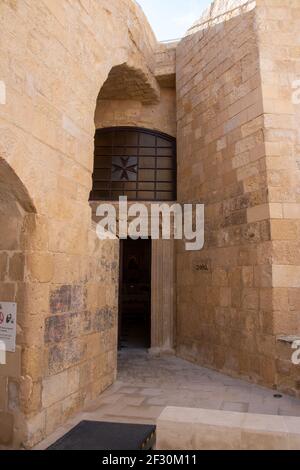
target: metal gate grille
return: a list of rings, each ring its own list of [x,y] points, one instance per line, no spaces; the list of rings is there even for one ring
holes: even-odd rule
[[[121,127],[96,130],[95,145],[93,187],[90,198],[92,200],[118,200],[119,196],[127,196],[129,200],[160,201],[167,201],[176,200],[176,139],[161,133],[139,128]]]

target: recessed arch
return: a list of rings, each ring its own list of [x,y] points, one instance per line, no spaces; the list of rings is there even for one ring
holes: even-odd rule
[[[3,398],[0,405],[0,412],[3,423],[0,418],[1,431],[5,438],[4,444],[19,446],[24,437],[23,421],[24,417],[17,414],[22,407],[19,391],[24,374],[23,365],[23,357],[24,346],[32,347],[32,344],[26,344],[27,338],[23,326],[28,324],[25,309],[25,299],[27,295],[27,276],[26,249],[29,245],[31,234],[27,222],[30,217],[35,217],[36,209],[28,191],[16,173],[4,159],[0,157],[0,291],[0,309],[2,321],[16,327],[16,342],[9,340],[9,335],[4,335],[0,337],[2,349],[4,344],[6,350],[5,359],[5,364],[1,365],[2,369],[1,376],[0,393]],[[12,312],[15,308],[17,312],[16,319]],[[14,390],[9,395],[8,390]]]
[[[159,101],[160,95],[160,89],[158,84],[149,70],[139,64],[139,66],[132,61],[113,66],[110,71],[107,78],[102,87],[97,100],[109,100],[114,99],[129,100],[133,99],[138,100],[145,104],[151,104]]]
[[[9,205],[17,204],[19,208],[27,212],[36,212],[34,204],[26,188],[20,179],[15,172],[10,166],[7,161],[0,157],[0,211],[4,209],[4,205],[11,204]]]

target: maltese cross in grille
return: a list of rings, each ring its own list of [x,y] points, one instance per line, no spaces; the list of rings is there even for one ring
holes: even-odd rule
[[[132,157],[126,156],[122,157],[114,156],[112,163],[112,181],[137,181],[137,157]]]

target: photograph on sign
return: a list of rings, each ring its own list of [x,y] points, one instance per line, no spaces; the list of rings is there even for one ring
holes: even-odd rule
[[[16,321],[17,307],[16,303],[4,302],[0,302],[0,341],[5,344],[6,352],[15,352],[16,344]]]

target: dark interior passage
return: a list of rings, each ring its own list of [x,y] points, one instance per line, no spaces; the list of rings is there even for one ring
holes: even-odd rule
[[[121,250],[120,283],[119,316],[119,348],[149,348],[151,344],[151,240],[133,240],[130,239],[121,241]]]

